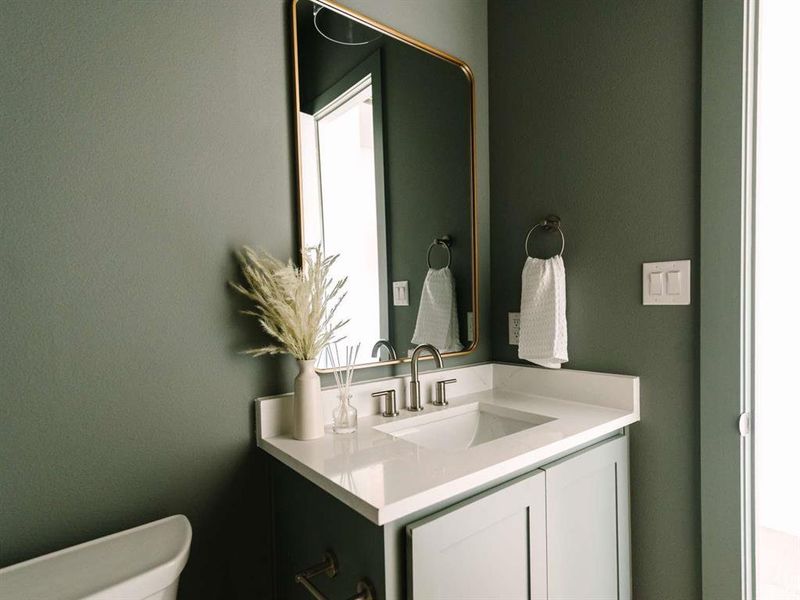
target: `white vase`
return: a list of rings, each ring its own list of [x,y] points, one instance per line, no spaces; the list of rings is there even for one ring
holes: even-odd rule
[[[298,440],[310,440],[319,438],[324,436],[324,427],[320,379],[315,369],[315,360],[298,360],[299,373],[295,379],[293,404],[294,422],[294,438]]]

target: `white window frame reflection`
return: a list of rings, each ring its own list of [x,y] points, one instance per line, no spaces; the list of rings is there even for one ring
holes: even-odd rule
[[[339,317],[352,319],[343,332],[347,344],[362,343],[358,362],[377,361],[370,356],[371,345],[379,339],[389,339],[389,298],[385,194],[383,182],[382,116],[379,57],[376,53],[312,103],[310,111],[300,113],[301,158],[302,162],[303,234],[305,246],[320,244],[327,255],[339,253],[340,257],[335,266],[335,277],[349,276],[348,294],[340,309]],[[369,135],[371,139],[360,139],[361,147],[371,149],[374,188],[361,194],[361,204],[357,207],[343,204],[342,181],[332,181],[332,172],[323,168],[326,141],[321,139],[328,123],[334,123],[339,117],[352,118],[354,107],[359,107],[359,136]],[[318,364],[318,368],[331,368],[323,354]],[[329,155],[328,164],[338,159],[335,155]],[[363,122],[364,118],[371,119],[371,127]],[[355,209],[337,212],[335,208]],[[330,197],[326,205],[325,195]]]

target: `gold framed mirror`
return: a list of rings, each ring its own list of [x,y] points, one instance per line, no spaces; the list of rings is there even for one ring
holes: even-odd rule
[[[292,0],[292,15],[295,123],[296,130],[299,233],[301,247],[321,245],[326,255],[338,254],[335,277],[348,276],[347,295],[336,316],[349,319],[343,343],[361,346],[356,368],[391,365],[409,361],[412,349],[423,342],[435,345],[444,357],[467,355],[477,347],[479,314],[475,133],[475,86],[472,72],[465,62],[330,0]],[[331,368],[322,356],[317,369],[324,373]]]

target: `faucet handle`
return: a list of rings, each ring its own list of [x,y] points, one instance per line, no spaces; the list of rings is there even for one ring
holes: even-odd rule
[[[435,400],[431,403],[435,406],[447,406],[448,402],[446,396],[446,385],[457,382],[457,379],[453,378],[451,379],[436,381]]]
[[[388,417],[396,417],[399,413],[397,410],[396,397],[396,393],[394,389],[390,389],[377,392],[371,394],[373,398],[385,397],[384,408],[381,416]]]

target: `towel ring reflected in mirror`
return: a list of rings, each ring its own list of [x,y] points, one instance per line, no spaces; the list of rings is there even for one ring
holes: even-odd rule
[[[450,237],[446,235],[441,238],[435,238],[428,248],[427,253],[427,265],[429,269],[433,269],[431,261],[431,252],[437,245],[443,247],[447,253],[447,264],[440,268],[450,268],[452,257],[450,247],[451,242]]]
[[[561,223],[559,216],[550,215],[543,221],[534,225],[529,231],[525,239],[525,253],[528,258],[534,258],[529,254],[528,244],[535,230],[540,227],[546,231],[557,231],[561,237],[561,248],[557,255],[562,257],[565,245],[565,238],[563,232],[560,227]]]

